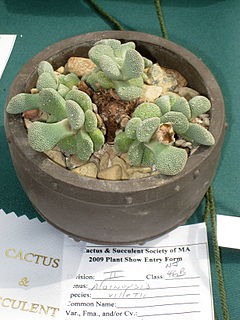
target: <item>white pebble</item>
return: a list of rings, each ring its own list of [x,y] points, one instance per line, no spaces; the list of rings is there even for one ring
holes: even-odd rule
[[[207,113],[199,115],[199,118],[202,119],[209,118],[209,114],[205,114]]]
[[[209,127],[210,123],[210,122],[209,118],[205,118],[204,120],[203,118],[203,123],[201,123],[205,126]]]
[[[175,143],[176,146],[182,146],[184,142],[185,144],[186,141],[182,139],[178,139],[180,140],[176,140]]]

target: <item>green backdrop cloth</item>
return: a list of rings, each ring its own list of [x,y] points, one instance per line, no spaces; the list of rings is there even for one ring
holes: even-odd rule
[[[202,60],[214,74],[221,87],[224,97],[228,127],[226,131],[225,140],[220,163],[213,185],[215,193],[217,213],[227,215],[240,216],[239,202],[240,198],[240,168],[239,164],[240,154],[239,129],[240,125],[239,106],[240,79],[239,75],[240,67],[240,38],[239,34],[240,26],[240,0],[235,0],[162,0],[162,6],[170,40],[190,50]],[[0,103],[2,110],[0,114],[0,148],[1,154],[0,169],[0,207],[7,212],[15,211],[19,216],[24,214],[31,218],[38,216],[21,187],[13,168],[6,140],[3,123],[3,110],[7,94],[12,81],[19,70],[30,58],[49,45],[66,38],[93,31],[110,30],[112,26],[90,7],[87,2],[79,0],[47,0],[30,0],[0,0],[0,34],[17,34],[16,43],[0,83]],[[114,17],[118,19],[125,29],[145,32],[161,36],[161,33],[153,2],[149,0],[98,0],[97,3]],[[222,248],[221,252],[224,278],[231,320],[240,320],[240,250]],[[212,249],[210,245],[210,250],[214,296],[217,314],[221,320],[221,310]],[[204,209],[203,202],[188,223],[201,222]]]

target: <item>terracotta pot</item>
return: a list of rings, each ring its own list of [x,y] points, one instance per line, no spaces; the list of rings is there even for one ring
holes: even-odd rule
[[[27,141],[27,134],[21,116],[10,115],[5,112],[5,128],[10,150],[17,175],[25,191],[36,210],[50,223],[72,237],[95,243],[108,244],[124,244],[141,243],[159,236],[169,231],[183,223],[192,215],[200,203],[214,176],[218,161],[224,133],[224,103],[220,89],[214,77],[205,65],[194,55],[187,50],[169,41],[158,37],[143,33],[128,31],[108,31],[84,34],[58,42],[45,49],[30,60],[22,69],[15,79],[10,89],[8,100],[13,96],[21,92],[28,92],[35,85],[37,76],[36,67],[41,60],[48,60],[56,68],[64,65],[70,56],[80,56],[87,57],[89,48],[99,39],[114,38],[123,41],[135,41],[138,50],[145,56],[165,67],[172,68],[180,72],[188,81],[190,86],[209,98],[212,102],[210,130],[216,141],[215,145],[210,147],[201,147],[190,157],[184,170],[176,176],[162,178],[157,176],[140,179],[124,181],[107,181],[79,176],[55,164],[44,155],[31,149]]]

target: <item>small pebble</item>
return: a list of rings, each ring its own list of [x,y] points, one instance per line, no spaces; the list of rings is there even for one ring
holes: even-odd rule
[[[152,168],[150,167],[131,167],[127,169],[127,173],[130,174],[131,174],[138,172],[146,174],[144,173],[150,173],[152,172]]]
[[[130,118],[131,117],[124,117],[123,119],[122,117],[120,124],[121,128],[125,128]]]
[[[96,66],[90,59],[81,57],[70,57],[68,60],[66,65],[65,66],[66,72],[73,73],[75,73],[78,77],[82,77],[84,75],[89,74],[92,70],[96,68]]]
[[[109,161],[109,155],[107,152],[103,154],[100,160],[99,169],[100,171],[106,169],[108,167]]]
[[[51,160],[63,167],[66,168],[66,165],[65,158],[61,151],[53,150],[48,151],[44,152]]]
[[[125,161],[117,156],[115,156],[112,160],[112,162],[111,160],[112,165],[119,165],[122,169],[122,175],[121,179],[125,180],[130,178],[129,177],[129,176],[127,172],[127,165]]]
[[[100,161],[100,159],[93,154],[90,158],[89,161],[90,162],[94,163],[97,167],[99,167]]]
[[[67,168],[72,169],[79,167],[87,163],[87,162],[82,161],[75,155],[71,155],[68,157],[66,157],[66,164]]]
[[[139,179],[148,177],[152,174],[149,173],[135,172],[130,176],[130,179]]]
[[[97,114],[98,112],[98,108],[96,104],[92,103],[92,107],[94,112]],[[100,116],[99,115],[99,117],[100,117]]]
[[[204,118],[202,124],[204,126],[209,127],[210,123],[210,122],[209,118]]]
[[[182,139],[179,139],[175,141],[175,146],[179,147],[183,145],[183,143],[187,142],[186,141]]]
[[[191,142],[183,142],[181,146],[181,147],[186,148],[187,147],[191,147],[192,146]]]
[[[64,74],[65,70],[66,69],[62,66],[60,67],[59,67],[56,71],[61,74]]]
[[[120,158],[124,160],[128,166],[131,166],[131,162],[130,161],[127,153],[122,153],[120,156]]]
[[[97,125],[100,129],[104,124],[104,123],[102,119],[99,114],[96,114],[97,121]]]
[[[97,177],[97,173],[98,171],[97,166],[92,162],[90,162],[86,164],[72,170],[72,172],[76,173],[82,176],[90,177],[91,178],[95,178]]]
[[[208,118],[209,118],[209,114],[206,113],[204,114],[199,115],[199,118],[203,120],[203,119]]]
[[[192,123],[196,123],[201,125],[203,121],[198,117],[196,118],[194,118],[190,120]]]
[[[189,101],[189,100],[198,95],[199,95],[199,92],[191,88],[187,87],[181,87],[178,92],[179,95],[185,98]]]
[[[113,166],[108,168],[101,171],[99,171],[98,176],[99,179],[110,180],[116,181],[117,180],[121,180],[122,174],[122,170],[120,166],[119,165],[115,165]]]
[[[39,92],[37,88],[32,88],[30,91],[31,94],[35,94]]]
[[[29,129],[32,124],[32,121],[28,120],[30,119],[24,118],[23,118],[26,129]]]
[[[142,90],[141,99],[144,101],[150,102],[154,102],[162,93],[162,87],[153,85],[148,85],[144,84]]]

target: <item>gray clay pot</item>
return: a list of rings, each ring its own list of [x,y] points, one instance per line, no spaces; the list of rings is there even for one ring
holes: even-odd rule
[[[122,181],[107,181],[79,176],[55,164],[44,155],[31,149],[27,141],[27,134],[20,115],[10,115],[5,112],[5,128],[11,154],[17,175],[25,191],[36,210],[50,223],[67,234],[75,238],[101,244],[126,244],[141,243],[159,236],[173,229],[186,221],[196,210],[214,177],[223,141],[224,129],[224,103],[220,89],[214,77],[205,65],[194,55],[185,49],[169,41],[158,37],[143,33],[128,31],[107,31],[84,34],[64,40],[50,46],[35,56],[23,67],[11,86],[8,99],[21,92],[28,91],[35,86],[37,76],[36,67],[41,60],[48,60],[56,68],[64,65],[70,56],[80,56],[87,57],[89,48],[99,39],[114,38],[124,41],[134,41],[142,54],[163,66],[177,70],[188,80],[190,86],[209,98],[212,102],[210,131],[215,136],[216,144],[211,147],[200,147],[188,160],[186,167],[180,174],[170,177],[155,176],[141,179]]]

